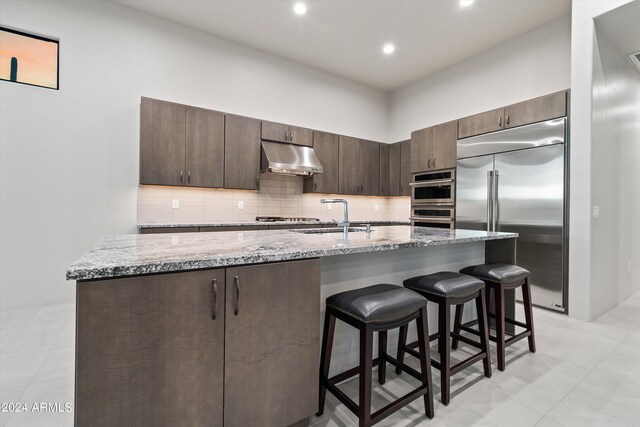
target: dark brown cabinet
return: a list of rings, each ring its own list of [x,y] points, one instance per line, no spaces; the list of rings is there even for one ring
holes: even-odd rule
[[[379,144],[380,151],[379,158],[380,159],[379,168],[379,187],[378,196],[390,196],[390,144]]]
[[[193,107],[186,107],[186,173],[185,184],[189,186],[206,187],[224,187],[224,159],[225,145],[224,114],[216,111]]]
[[[223,425],[223,399],[225,316],[225,269],[218,269],[105,280],[78,283],[77,289],[75,426],[174,426],[179,425],[200,426]]]
[[[266,121],[262,121],[261,132],[262,139],[264,140],[289,143],[300,145],[313,146],[313,131],[310,129],[272,122]]]
[[[186,106],[142,97],[140,111],[140,184],[175,185],[183,185],[185,178],[185,146]]]
[[[379,172],[380,156],[379,143],[372,141],[350,137],[339,136],[339,156],[340,160],[339,171],[339,194],[370,195],[377,195],[379,190]]]
[[[504,129],[504,108],[497,109],[477,114],[463,118],[458,121],[458,138],[462,139],[468,137],[496,131]]]
[[[142,98],[141,105],[140,138],[140,184],[179,185],[205,187],[223,187],[224,169],[224,115],[219,112],[146,98]]]
[[[229,427],[259,426],[287,426],[307,418],[317,410],[318,378],[320,291],[320,261],[316,259],[300,261],[246,266],[227,269],[226,291],[226,309],[224,426]]]
[[[409,183],[411,182],[411,160],[412,156],[411,149],[412,147],[411,140],[406,140],[399,143],[400,145],[401,158],[400,165],[400,196],[411,196]]]
[[[460,139],[491,132],[557,118],[563,117],[567,115],[567,91],[562,91],[514,104],[506,107],[485,112],[464,118],[458,121],[458,138]]]
[[[505,127],[508,128],[520,126],[527,124],[553,119],[566,116],[567,112],[566,107],[567,91],[559,92],[511,105],[505,108]]]
[[[81,282],[77,284],[75,425],[79,427],[124,426],[287,426],[310,417],[317,410],[320,318],[320,263],[318,259],[278,263]]]
[[[389,146],[389,196],[401,196],[400,191],[401,147],[401,143],[394,143]],[[382,174],[382,168],[381,170],[381,176]]]
[[[260,162],[260,131],[261,121],[256,119],[241,116],[231,115],[225,115],[225,177],[224,184],[225,188],[242,189],[259,189]]]
[[[455,168],[456,164],[457,128],[457,122],[453,121],[412,132],[411,147],[411,172],[416,173],[425,171]]]
[[[334,194],[339,192],[339,161],[340,157],[339,148],[339,139],[338,135],[325,132],[313,131],[313,142],[314,150],[323,167],[323,174],[317,174],[305,179],[303,189],[304,193],[327,193]]]

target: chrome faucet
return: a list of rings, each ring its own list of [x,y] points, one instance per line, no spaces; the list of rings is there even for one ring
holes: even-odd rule
[[[348,217],[348,204],[347,200],[343,199],[321,199],[321,203],[323,204],[328,203],[343,203],[344,217],[342,222],[338,222],[337,225],[339,227],[343,227],[345,232],[345,235],[348,231],[349,225],[350,225]]]

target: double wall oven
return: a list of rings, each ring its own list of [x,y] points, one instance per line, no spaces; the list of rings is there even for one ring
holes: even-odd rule
[[[455,169],[433,172],[426,172],[413,174],[410,185],[411,189],[411,224],[414,226],[421,226],[443,228],[449,229],[454,228],[455,216]]]

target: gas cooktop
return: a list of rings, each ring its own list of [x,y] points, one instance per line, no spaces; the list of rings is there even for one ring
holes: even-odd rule
[[[291,217],[286,217],[264,216],[259,216],[255,218],[257,222],[288,222],[319,221],[319,219],[317,218]]]

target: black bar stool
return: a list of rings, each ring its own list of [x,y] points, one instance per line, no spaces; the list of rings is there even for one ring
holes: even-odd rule
[[[425,412],[428,418],[433,418],[434,414],[432,380],[429,361],[428,329],[426,307],[427,301],[420,295],[413,291],[389,284],[379,284],[355,290],[338,293],[327,298],[320,367],[319,417],[323,413],[327,389],[359,418],[359,426],[371,426],[420,397],[424,397]],[[412,376],[421,381],[421,386],[372,414],[371,409],[372,369],[374,364],[378,364],[378,381],[384,385],[386,373],[386,362],[399,366]],[[330,378],[328,378],[336,318],[360,330],[360,365]],[[418,340],[421,354],[426,355],[420,359],[421,373],[399,362],[387,354],[386,350],[388,330],[404,326],[416,319],[418,330]],[[359,374],[359,404],[357,404],[338,388],[336,384]],[[372,359],[374,330],[379,333],[379,355],[377,360]]]
[[[529,279],[529,271],[517,265],[498,263],[470,266],[460,270],[461,273],[473,276],[484,281],[487,287],[488,297],[486,302],[488,312],[490,307],[492,292],[494,296],[495,315],[490,312],[489,316],[495,319],[496,336],[490,336],[491,340],[497,343],[497,363],[499,371],[504,371],[506,366],[505,357],[505,348],[528,336],[528,343],[530,352],[536,352],[530,284]],[[506,318],[504,300],[504,291],[518,288],[522,287],[525,324],[514,319]],[[454,332],[459,333],[460,330],[472,333],[479,334],[476,330],[469,327],[478,321],[473,321],[462,324],[463,307],[459,304],[456,308],[454,327]],[[505,323],[524,328],[524,332],[518,333],[505,340]],[[457,341],[454,337],[453,348],[457,347]]]
[[[484,282],[468,275],[451,272],[438,272],[438,273],[413,277],[402,282],[405,287],[416,291],[429,300],[438,304],[438,332],[429,337],[429,342],[438,338],[438,350],[440,354],[440,361],[431,360],[431,364],[441,372],[441,401],[444,405],[448,405],[450,398],[450,377],[477,362],[483,360],[484,373],[486,377],[491,377],[491,368],[486,307],[485,303]],[[479,318],[480,338],[480,344],[474,341],[451,332],[450,309],[452,304],[459,307],[475,299]],[[451,336],[480,349],[480,351],[453,366],[450,365],[450,340]],[[402,326],[400,332],[397,357],[398,361],[403,363],[405,352],[419,358],[422,351],[416,352],[417,343],[406,344],[407,326]],[[400,373],[401,369],[397,368],[396,372]]]

